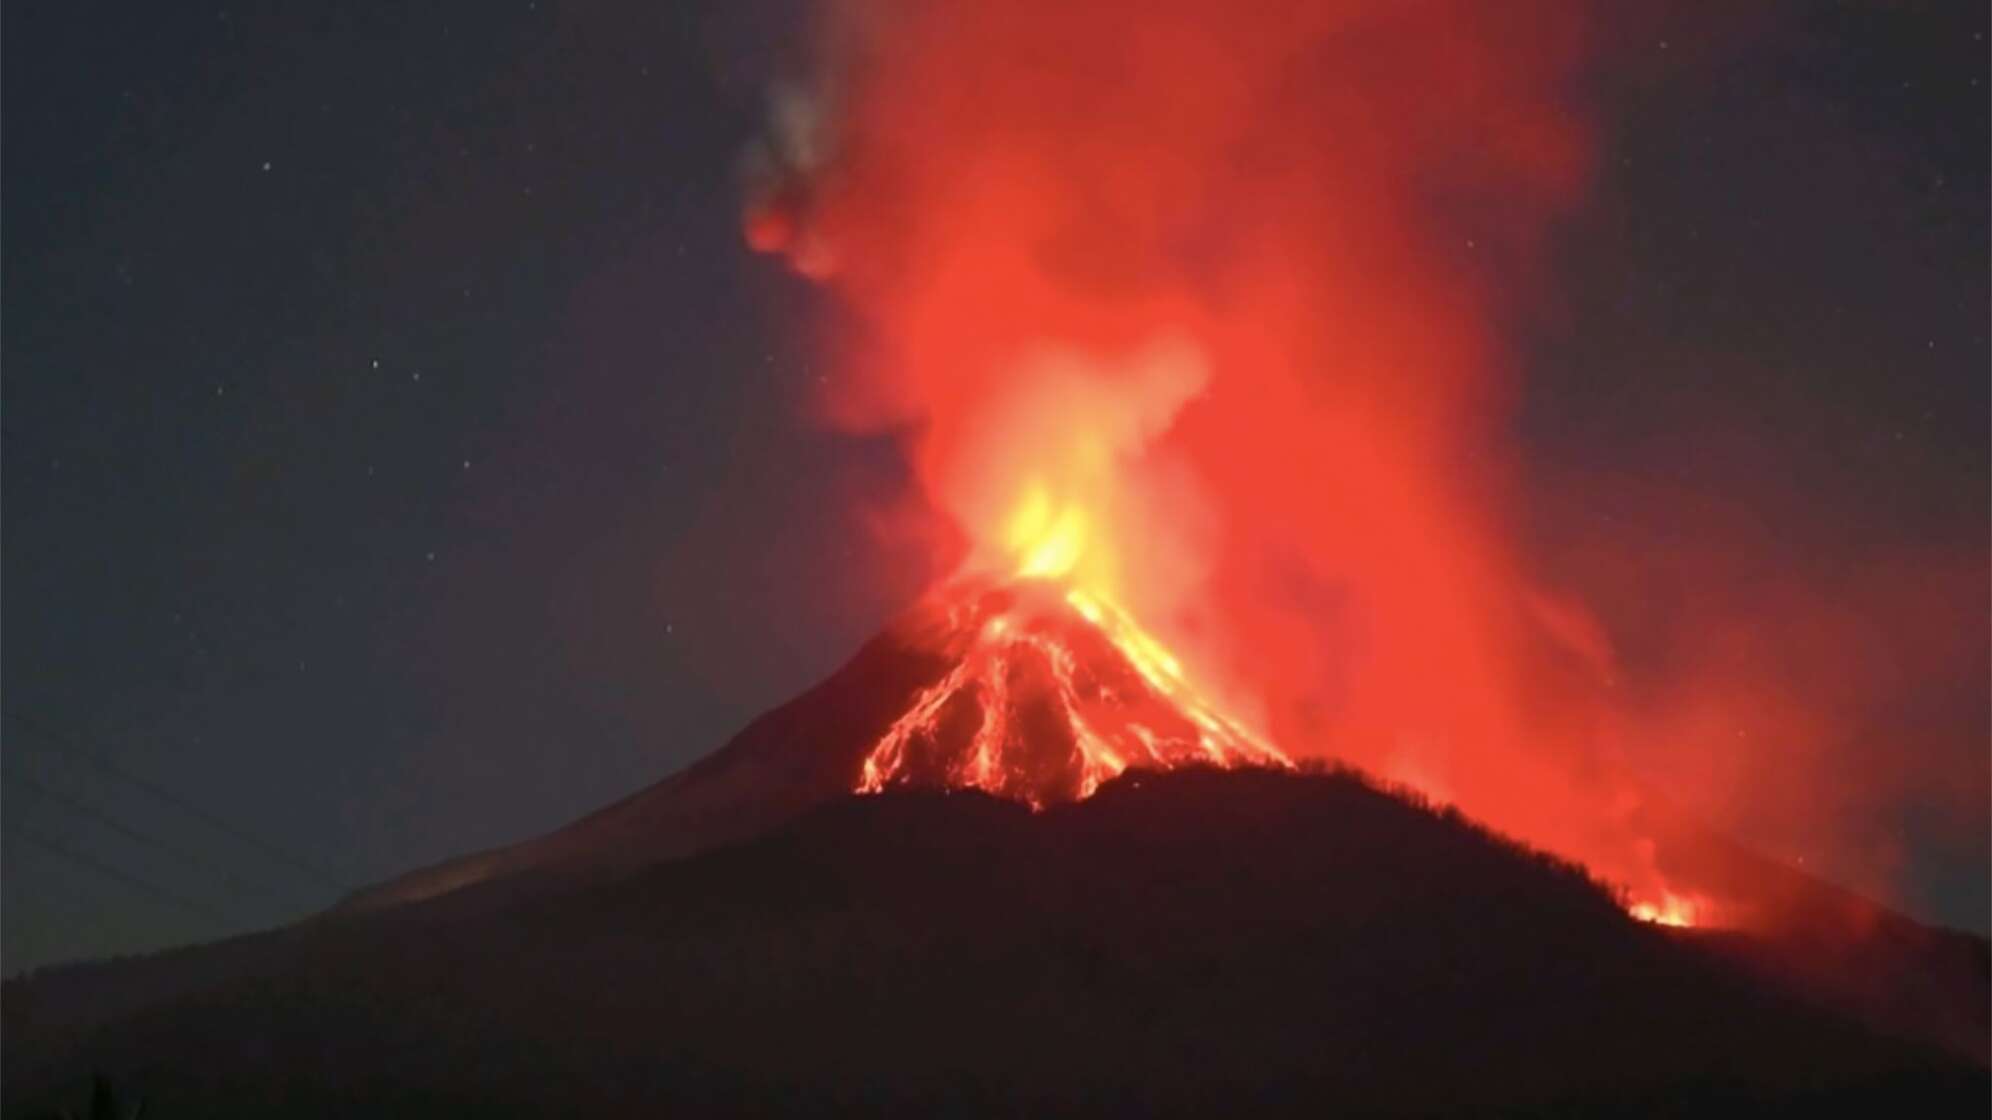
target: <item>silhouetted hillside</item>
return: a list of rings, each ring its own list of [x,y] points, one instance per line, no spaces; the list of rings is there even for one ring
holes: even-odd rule
[[[455,1114],[990,1113],[1483,1115],[1500,1111],[1983,1114],[1989,1088],[1983,1063],[1881,1033],[1758,976],[1734,944],[1638,923],[1579,871],[1342,775],[1188,771],[1123,777],[1089,800],[1036,813],[974,793],[844,798],[750,842],[589,882],[549,881],[541,890],[456,896],[152,961],[75,971],[7,986],[5,1092],[9,1115],[43,1100],[80,1100],[93,1071],[148,1099],[146,1116]],[[142,967],[199,968],[202,954],[260,953],[257,969],[105,1023],[66,1032],[54,1005],[83,978],[102,985]]]

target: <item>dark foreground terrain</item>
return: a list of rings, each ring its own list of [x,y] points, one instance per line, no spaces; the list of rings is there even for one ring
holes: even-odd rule
[[[80,1106],[99,1072],[155,1120],[208,1116],[914,1114],[1323,1115],[1653,1114],[1985,1116],[1989,1091],[1983,1051],[1883,1028],[1779,968],[1777,943],[1635,923],[1582,873],[1345,776],[1193,771],[1123,777],[1087,801],[1038,814],[975,793],[838,800],[756,840],[593,880],[479,885],[442,898],[145,959],[62,969],[6,985],[5,1113]],[[1953,938],[1943,976],[1983,1037],[1985,942]]]

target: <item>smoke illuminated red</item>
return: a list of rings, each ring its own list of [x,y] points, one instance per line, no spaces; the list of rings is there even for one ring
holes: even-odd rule
[[[826,281],[868,324],[871,345],[830,380],[821,406],[843,428],[901,433],[926,500],[961,531],[955,575],[1054,579],[1061,607],[1098,611],[1127,665],[1167,651],[1167,681],[1075,678],[1075,630],[1060,612],[997,610],[978,626],[949,677],[923,696],[868,758],[862,788],[878,789],[920,773],[1038,801],[1081,795],[1135,760],[1244,762],[1330,756],[1407,785],[1626,886],[1634,914],[1677,925],[1746,913],[1749,902],[1662,872],[1665,839],[1621,759],[1610,640],[1582,604],[1530,578],[1512,528],[1520,519],[1505,431],[1514,385],[1501,344],[1501,316],[1534,288],[1546,230],[1580,199],[1589,170],[1587,128],[1571,107],[1586,40],[1572,4],[1156,1],[1131,20],[1120,6],[1022,0],[835,5],[819,89],[804,107],[785,100],[747,223],[751,243]],[[1020,754],[1031,719],[1049,728],[1051,762]]]

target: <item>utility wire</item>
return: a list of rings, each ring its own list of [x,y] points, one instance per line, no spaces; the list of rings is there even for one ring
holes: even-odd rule
[[[16,837],[74,864],[93,871],[228,927],[236,926],[237,922],[204,903],[164,887],[27,829],[16,826],[9,829]]]
[[[29,884],[18,874],[12,885],[21,896],[32,895],[39,902],[51,898],[61,899],[72,912],[83,914],[94,920],[100,918],[105,906],[102,897],[93,897],[89,891],[79,891],[72,884],[74,878],[66,875],[60,878],[40,875],[34,876],[38,881]]]
[[[39,796],[95,821],[149,848],[164,852],[193,867],[218,876],[239,892],[246,888],[249,892],[267,896],[284,893],[281,889],[259,881],[244,879],[209,859],[132,827],[111,814],[29,777],[18,773],[6,779],[6,783],[24,785]]]
[[[103,753],[83,744],[78,738],[9,711],[3,717],[31,733],[65,748],[69,754],[65,757],[79,757],[106,772],[202,820],[210,826],[238,840],[342,893],[353,889],[331,872],[239,828],[212,812],[147,779],[135,774],[112,762]]]

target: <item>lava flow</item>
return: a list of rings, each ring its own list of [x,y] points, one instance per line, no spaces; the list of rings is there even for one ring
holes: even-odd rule
[[[908,785],[980,789],[1037,806],[1090,796],[1100,784],[1131,767],[1168,768],[1185,765],[1290,767],[1288,756],[1219,713],[1189,685],[1176,658],[1121,610],[1102,597],[1038,577],[995,586],[951,589],[943,648],[953,665],[941,680],[923,690],[865,758],[857,788],[861,793]]]

